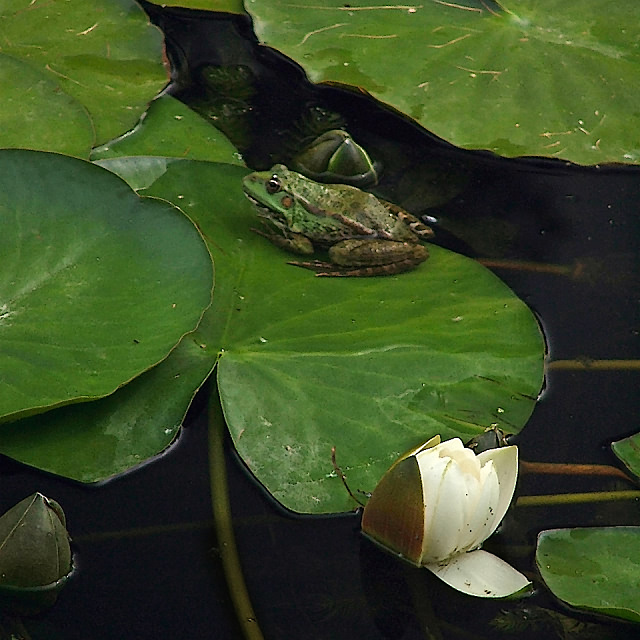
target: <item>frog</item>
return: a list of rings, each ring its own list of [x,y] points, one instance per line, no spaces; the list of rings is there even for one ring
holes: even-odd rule
[[[351,185],[319,183],[278,163],[269,170],[250,173],[243,178],[243,190],[255,207],[265,229],[252,229],[283,250],[309,257],[319,250],[327,250],[329,260],[292,261],[288,264],[313,270],[320,277],[354,277],[398,274],[415,268],[427,259],[429,254],[422,241],[433,236],[433,230],[418,219],[398,206]]]

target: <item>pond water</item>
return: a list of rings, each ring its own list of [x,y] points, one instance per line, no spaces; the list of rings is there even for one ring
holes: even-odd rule
[[[609,443],[637,431],[639,370],[626,361],[640,361],[638,287],[640,170],[633,168],[580,168],[553,161],[498,159],[483,153],[461,152],[418,132],[413,126],[353,95],[300,85],[284,109],[282,93],[262,103],[292,118],[300,109],[300,96],[314,96],[345,115],[360,137],[382,150],[386,162],[409,157],[416,182],[421,179],[420,167],[440,167],[460,181],[456,193],[428,213],[436,217],[436,242],[486,262],[537,314],[548,343],[550,365],[544,391],[532,417],[517,440],[524,461],[616,464]],[[7,506],[38,490],[63,504],[73,537],[77,571],[52,610],[29,626],[35,637],[92,640],[162,638],[234,639],[240,637],[222,572],[212,520],[208,477],[206,387],[196,400],[178,442],[160,458],[101,486],[85,487],[3,460],[3,497]],[[271,501],[227,444],[230,496],[239,551],[256,614],[265,638],[295,640],[463,638],[638,638],[637,628],[580,615],[573,619],[542,587],[530,598],[519,603],[487,602],[457,594],[424,571],[406,567],[368,543],[359,533],[359,513],[327,517],[295,516]],[[538,531],[561,526],[640,525],[640,506],[636,500],[610,503],[512,508],[499,532],[486,545],[526,574],[535,575],[533,556]],[[248,64],[277,80],[274,90],[301,74],[276,57],[256,52],[250,39],[221,40],[237,30],[233,23],[181,12],[164,25],[190,65],[204,62]],[[611,478],[522,473],[519,496],[630,488],[629,484]],[[271,151],[258,145],[247,154],[248,163],[269,165]],[[387,185],[396,199],[412,200],[410,186]],[[584,365],[590,360],[621,361],[595,370]],[[381,141],[381,131],[392,134],[393,143]]]

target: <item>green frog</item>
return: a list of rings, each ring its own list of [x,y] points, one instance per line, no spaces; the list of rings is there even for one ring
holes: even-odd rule
[[[318,249],[328,249],[329,262],[317,260],[288,263],[314,270],[317,276],[371,276],[397,274],[414,268],[428,258],[428,251],[420,241],[433,236],[433,231],[415,217],[395,205],[350,185],[320,184],[282,165],[275,165],[269,171],[252,173],[243,178],[243,187],[246,194],[255,205],[267,231],[253,229],[277,246],[297,254],[311,255]]]

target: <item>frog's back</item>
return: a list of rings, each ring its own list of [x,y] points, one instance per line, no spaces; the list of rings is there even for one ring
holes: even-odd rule
[[[368,197],[349,213],[355,220],[368,227],[379,237],[402,241],[416,242],[417,238],[415,234],[405,222],[403,216],[410,216],[403,209],[369,193],[361,192]]]

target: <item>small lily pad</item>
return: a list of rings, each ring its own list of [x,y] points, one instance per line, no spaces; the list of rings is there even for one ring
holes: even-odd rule
[[[640,478],[640,432],[611,444],[612,449],[615,454],[636,477]]]
[[[560,529],[543,531],[539,534],[536,553],[536,562],[544,582],[557,598],[574,607],[640,623],[640,527],[617,527]]]
[[[240,155],[224,134],[183,103],[168,95],[164,95],[151,103],[142,121],[131,131],[93,150],[91,154],[91,160],[100,160],[124,156],[158,156],[166,158],[186,158],[212,161],[243,165]]]

